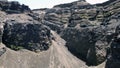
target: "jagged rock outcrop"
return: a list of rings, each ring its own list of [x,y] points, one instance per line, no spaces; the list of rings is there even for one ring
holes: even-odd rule
[[[51,27],[50,25],[46,25],[48,26],[53,30],[54,30],[60,33],[63,39],[64,38],[67,42],[67,44],[66,45],[71,52],[81,59],[85,61],[87,62],[85,63],[92,65],[96,65],[101,63],[105,60],[106,56],[106,52],[105,48],[107,47],[107,42],[104,43],[106,44],[102,44],[102,43],[100,39],[104,36],[101,37],[98,35],[101,35],[94,32],[92,31],[95,30],[97,28],[96,26],[100,25],[102,22],[102,18],[96,18],[100,15],[101,16],[102,15],[102,11],[98,9],[97,9],[92,5],[91,5],[88,3],[84,1],[77,1],[72,3],[67,4],[63,4],[59,5],[56,6],[52,9],[47,10],[45,16],[45,20],[48,21],[50,21],[46,24],[51,23]],[[96,36],[96,40],[93,40],[93,39],[95,36],[91,34],[95,34],[97,37]],[[59,25],[60,22],[61,26],[55,28],[56,25]],[[101,49],[97,49],[102,46],[103,46]],[[103,52],[101,53],[99,53],[101,51],[103,50]],[[100,40],[101,43],[99,43],[99,39]],[[102,31],[101,29],[101,33],[102,35]],[[97,39],[99,37],[101,38]],[[95,26],[96,28],[94,28]],[[98,50],[99,52],[97,52]],[[62,26],[64,27],[61,27]],[[56,29],[53,29],[54,28]],[[63,30],[60,30],[61,29]],[[100,32],[100,29],[99,30]]]
[[[27,22],[22,23],[15,21],[8,21],[5,23],[3,37],[2,39],[4,44],[9,47],[15,50],[20,50],[18,49],[24,48],[34,51],[36,51],[47,50],[51,44],[51,38],[52,40],[50,29],[43,25],[39,23],[33,22],[31,20],[31,23]]]
[[[1,2],[0,1],[2,10],[6,12],[8,9],[11,10],[20,12],[21,13],[17,13],[17,14],[13,12],[11,12],[15,14],[7,14],[3,12],[0,12],[1,13],[0,17],[1,21],[0,28],[0,43],[3,43],[8,47],[15,50],[25,49],[23,48],[38,52],[40,51],[47,50],[51,44],[51,40],[52,36],[49,28],[47,27],[28,15],[30,13],[30,9],[26,6],[26,7],[25,9],[25,5],[21,5],[17,2],[13,2],[13,1],[11,2]],[[21,11],[24,10],[26,11]],[[25,12],[27,13],[22,13]],[[13,7],[14,6],[16,7]]]
[[[119,55],[120,51],[120,45],[119,47],[120,41],[120,26],[119,24],[116,28],[116,29],[115,33],[111,42],[111,47],[110,45],[108,60],[107,58],[106,68],[119,68],[120,60],[120,53]]]
[[[111,45],[112,44],[110,44],[113,38],[113,36],[115,33],[115,32],[117,25],[119,25],[119,5],[120,1],[118,0],[115,1],[111,0],[106,2],[102,4],[91,5],[83,0],[79,0],[81,1],[71,2],[73,3],[63,4],[57,5],[55,6],[51,9],[46,10],[46,13],[44,17],[44,20],[49,22],[44,23],[53,30],[57,31],[62,37],[62,38],[66,40],[67,44],[66,45],[71,52],[81,59],[82,59],[89,65],[98,65],[106,60],[108,55],[108,50]],[[60,27],[59,26],[58,28],[59,24],[61,24]],[[57,28],[56,26],[57,24]],[[62,27],[62,31],[61,29]],[[115,6],[112,6],[113,5]]]
[[[65,32],[64,30],[62,34],[62,38],[64,38],[67,42],[66,46],[67,46],[70,51],[79,58],[85,61],[87,61],[85,62],[89,65],[96,65],[102,63],[104,60],[105,62],[107,51],[106,53],[106,49],[108,46],[107,38],[105,37],[107,37],[104,32],[104,29],[99,27],[94,28],[90,27],[86,28],[88,27],[84,28],[69,28],[65,29]]]
[[[0,4],[0,10],[4,11],[8,13],[20,13],[27,12],[31,12],[30,8],[27,6],[23,4],[21,5],[20,6],[19,2],[15,1],[7,2],[9,1],[1,1]]]
[[[52,46],[47,50],[39,53],[35,53],[28,50],[23,50],[15,51],[8,48],[7,49],[6,53],[1,56],[0,59],[1,60],[0,63],[0,68],[4,67],[5,68],[22,68],[20,67],[25,68],[87,68],[89,67],[85,65],[85,63],[74,56],[69,52],[65,46],[65,42],[66,44],[65,40],[62,39],[56,32],[52,31],[51,32],[55,38],[54,39],[53,41],[52,39]],[[72,58],[72,62],[71,60]]]
[[[88,66],[94,66],[98,68],[119,68],[120,61],[119,48],[120,41],[119,40],[119,33],[120,26],[119,28],[120,22],[120,11],[119,13],[120,7],[120,1],[118,0],[111,0],[101,4],[92,5],[88,3],[84,0],[80,0],[70,3],[57,5],[50,9],[42,9],[34,10],[32,13],[30,10],[27,6],[23,5],[22,6],[17,2],[0,2],[0,7],[2,8],[1,10],[6,12],[9,13],[8,9],[9,11],[10,9],[10,13],[22,13],[20,14],[12,14],[4,15],[7,16],[7,19],[1,23],[2,27],[4,23],[4,28],[1,28],[0,38],[2,39],[1,42],[2,42],[8,47],[15,50],[27,49],[33,51],[39,51],[46,50],[45,54],[48,56],[42,57],[44,56],[39,56],[41,57],[50,61],[50,62],[45,61],[47,60],[41,60],[48,63],[46,67],[43,63],[42,67],[43,66],[42,68],[59,68],[57,67],[63,68],[88,68]],[[86,62],[86,65],[83,64],[83,67],[80,64],[79,60],[83,60],[85,62],[80,62],[82,63]],[[41,62],[42,61],[38,61],[39,57],[35,56],[34,60],[36,57],[37,59],[38,60],[34,63]],[[66,47],[61,45],[65,45],[71,53],[67,53],[69,52],[64,48]],[[106,65],[99,67],[96,66],[103,65],[101,64],[106,64]],[[15,59],[13,57],[14,61],[18,62],[20,62]],[[54,33],[57,32],[61,37]],[[3,55],[3,50],[2,48],[1,55]],[[20,54],[15,52],[14,51],[15,55],[16,55]],[[74,56],[78,57],[80,59],[76,59]],[[36,64],[37,68],[41,66],[37,65]],[[32,61],[28,59],[27,59],[26,61]],[[65,41],[61,40],[62,37]],[[71,59],[74,58],[71,62],[70,58]],[[14,65],[10,66],[14,68]],[[52,32],[53,35],[51,35],[51,30]],[[54,46],[49,46],[51,45],[56,45]],[[12,6],[16,6],[17,7],[12,7]],[[23,12],[27,12],[28,13],[23,13]],[[21,58],[22,62],[24,61]],[[16,65],[18,68],[19,66]],[[21,66],[25,67],[24,65]],[[29,68],[29,65],[28,67],[25,68]],[[31,54],[30,59],[32,55]],[[65,60],[65,62],[62,61]],[[31,64],[30,67],[32,67]],[[72,53],[73,55],[70,54]],[[19,56],[22,57],[24,56]],[[50,56],[49,58],[47,57]],[[66,44],[65,43],[66,40]],[[5,53],[5,49],[4,52]]]

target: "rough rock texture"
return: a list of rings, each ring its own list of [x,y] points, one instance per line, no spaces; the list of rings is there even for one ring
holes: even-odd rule
[[[63,33],[62,37],[67,41],[68,41],[66,45],[71,52],[77,56],[79,56],[77,57],[85,61],[87,61],[85,62],[89,65],[95,65],[99,64],[105,60],[106,56],[107,52],[106,54],[106,49],[108,45],[108,42],[106,41],[106,37],[103,33],[103,30],[101,30],[101,32],[98,33],[98,31],[100,31],[100,29],[94,29],[90,27],[88,28],[79,29],[73,28],[68,28],[64,31],[63,31],[62,35]]]
[[[5,24],[4,28],[3,39],[3,43],[7,45],[5,46],[7,46],[13,49],[18,50],[20,50],[18,49],[22,47],[28,49],[29,49],[33,51],[36,51],[47,50],[51,44],[51,34],[49,29],[43,25],[38,23],[34,24],[34,22],[28,23],[27,22],[21,23],[14,21],[7,21]]]
[[[119,52],[120,46],[120,37],[120,30],[120,11],[120,1],[118,0],[110,0],[104,3],[100,4],[92,5],[88,3],[84,0],[80,0],[70,3],[57,5],[50,9],[41,9],[33,10],[31,13],[29,10],[25,13],[21,13],[23,9],[27,10],[29,8],[19,8],[22,6],[15,2],[9,2],[0,2],[2,7],[2,10],[7,12],[8,11],[6,7],[7,6],[8,8],[8,4],[14,5],[20,5],[16,7],[11,7],[10,10],[16,9],[14,10],[19,12],[17,12],[17,15],[15,12],[11,12],[15,14],[7,14],[3,12],[1,12],[0,16],[2,28],[0,28],[0,34],[1,44],[2,42],[6,45],[7,50],[4,50],[4,48],[0,48],[1,57],[0,66],[4,68],[9,68],[10,65],[12,66],[10,68],[40,68],[38,67],[45,68],[119,68],[120,60],[120,50]],[[26,49],[39,52],[37,51],[46,50],[39,53],[34,53],[30,51],[26,51]],[[20,50],[18,51],[14,51],[7,48],[8,47],[15,50]],[[5,5],[4,7],[4,3],[8,3]],[[14,63],[9,63],[11,61]],[[3,27],[4,24],[4,29]]]
[[[110,52],[106,65],[106,68],[119,68],[120,60],[120,53],[119,55],[120,51],[120,45],[119,47],[120,41],[120,25],[118,25],[116,29],[116,31],[114,35],[114,37],[111,43],[111,47],[109,48],[112,48],[108,51]]]
[[[19,2],[15,1],[7,2],[9,1],[1,1],[0,4],[0,10],[4,11],[8,13],[17,13],[30,12],[31,11],[29,7],[23,4],[21,5],[20,6]]]
[[[55,38],[56,39],[52,40],[52,45],[47,51],[39,52],[41,53],[36,53],[26,50],[14,51],[7,48],[7,49],[6,53],[1,56],[0,59],[1,60],[0,63],[0,68],[88,68],[83,61],[80,60],[74,56],[69,52],[65,46],[65,41],[62,39],[61,39],[59,35],[57,35],[53,30],[52,33]]]
[[[111,0],[104,3],[103,4],[91,5],[83,0],[80,0],[78,1],[66,4],[62,4],[54,6],[52,9],[47,9],[44,18],[45,22],[42,22],[53,30],[58,32],[61,36],[67,43],[66,45],[71,52],[78,57],[83,60],[89,65],[98,65],[106,60],[109,53],[108,52],[109,48],[111,45],[112,40],[114,37],[112,36],[114,36],[117,25],[119,25],[119,10],[120,6],[119,5],[120,1],[118,0],[115,1]],[[113,5],[115,6],[112,6]]]

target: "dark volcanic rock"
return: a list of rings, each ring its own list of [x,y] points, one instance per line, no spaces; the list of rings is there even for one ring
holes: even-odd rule
[[[67,44],[66,44],[69,50],[75,55],[79,58],[85,61],[87,61],[85,62],[89,65],[97,65],[101,63],[106,59],[106,55],[107,53],[106,49],[108,46],[108,44],[107,37],[110,37],[108,36],[106,36],[104,32],[104,29],[101,27],[102,28],[98,27],[95,28],[91,27],[88,27],[84,28],[80,28],[82,29],[74,28],[68,28],[64,30],[66,31],[62,31],[64,32],[60,34],[62,34],[62,38],[64,38],[67,42]]]
[[[88,3],[84,0],[80,0],[70,3],[66,4],[62,4],[54,6],[52,9],[34,10],[33,13],[24,14],[20,16],[15,15],[10,15],[8,19],[12,21],[6,21],[4,28],[3,37],[2,34],[2,30],[1,32],[1,36],[4,44],[13,49],[17,50],[21,48],[24,48],[35,51],[44,50],[48,49],[51,43],[51,34],[50,30],[56,31],[66,42],[66,46],[68,47],[69,51],[79,58],[86,62],[87,65],[98,65],[106,61],[107,59],[106,68],[119,68],[120,60],[120,45],[119,47],[120,37],[119,33],[120,27],[117,25],[120,25],[120,1],[118,0],[111,0],[101,4],[92,5]],[[21,5],[17,2],[0,2],[1,11],[2,10],[7,12],[12,11],[14,14],[13,10],[14,11],[18,13],[23,12],[30,11],[30,10],[27,6],[23,5]],[[22,18],[23,22],[18,22],[16,21],[21,21]],[[13,17],[15,18],[18,17],[14,21]],[[26,20],[27,19],[28,22],[25,22]],[[29,18],[25,18],[27,17],[31,17]],[[37,22],[35,21],[39,21],[39,23]],[[12,7],[15,6],[17,7]]]
[[[114,37],[112,41],[111,42],[111,49],[108,51],[110,51],[108,59],[106,64],[106,68],[119,68],[120,62],[120,25],[118,25],[116,29],[116,31],[113,37]]]
[[[65,9],[66,10],[62,9],[53,9],[55,8],[46,10],[46,15],[45,13],[44,20],[46,20],[42,23],[44,24],[51,28],[53,30],[57,32],[58,33],[59,33],[63,30],[64,26],[64,24],[69,22],[69,18],[71,14],[70,11],[71,10]],[[67,13],[64,13],[65,12]]]
[[[64,28],[61,32],[60,35],[61,33],[62,38],[66,40],[67,42],[66,46],[67,46],[70,51],[75,55],[86,62],[89,65],[98,65],[106,60],[107,57],[109,52],[109,47],[111,46],[111,42],[114,37],[112,36],[114,36],[117,25],[119,25],[119,20],[120,22],[119,15],[119,10],[120,6],[119,5],[120,1],[118,0],[115,1],[111,0],[102,4],[92,5],[84,1],[78,1],[66,4],[63,4],[55,6],[52,10],[54,11],[50,12],[46,12],[46,15],[45,20],[49,21],[53,23],[58,22],[60,22],[63,24]],[[66,21],[66,23],[64,23],[61,21]],[[65,15],[66,13],[67,15],[67,16]],[[116,51],[115,53],[117,53]],[[115,6],[112,6],[113,5]],[[66,25],[68,26],[65,26]]]
[[[49,27],[53,30],[57,32],[58,34],[62,32],[60,31],[63,31],[64,26],[62,24],[49,22],[50,21],[44,21],[43,24]]]
[[[47,50],[51,44],[51,33],[49,29],[45,26],[41,24],[32,24],[35,22],[31,23],[21,23],[14,21],[8,21],[5,23],[4,30],[3,39],[3,43],[7,45],[6,46],[11,48],[15,50],[20,50],[18,49],[24,48],[34,51],[36,51]]]
[[[19,2],[15,1],[7,2],[9,1],[0,1],[0,6],[1,10],[6,12],[9,13],[20,13],[27,12],[31,12],[31,11],[29,7],[23,4],[21,5],[20,6]]]

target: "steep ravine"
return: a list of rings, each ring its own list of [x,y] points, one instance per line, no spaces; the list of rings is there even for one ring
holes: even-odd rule
[[[104,3],[100,4],[92,5],[88,3],[84,0],[80,0],[70,3],[62,4],[54,6],[53,8],[37,9],[32,11],[28,6],[19,4],[20,3],[15,1],[9,2],[0,2],[0,38],[0,68],[119,68],[120,62],[120,9],[120,1],[118,0],[110,0]],[[17,7],[12,7],[15,6]]]
[[[8,48],[7,47],[7,51],[0,57],[1,62],[0,60],[0,68],[87,68],[89,67],[85,64],[86,63],[82,61],[77,58],[71,54],[65,46],[65,42],[66,43],[63,39],[61,39],[59,35],[57,35],[53,30],[52,33],[55,38],[55,40],[52,40],[52,46],[46,51],[45,51],[38,53],[32,52],[28,50],[24,49],[19,51],[15,51]],[[102,64],[96,67],[99,68],[104,68],[105,64],[106,63]],[[95,67],[91,67],[89,68],[93,68]]]
[[[55,38],[55,40],[52,40],[52,45],[47,51],[39,52],[41,53],[36,53],[26,50],[15,51],[8,48],[7,49],[6,53],[0,57],[0,68],[81,68],[79,67],[83,68],[82,67],[86,68],[87,67],[84,62],[80,60],[74,56],[69,52],[65,46],[65,41],[58,36],[60,35],[58,35],[54,32],[52,31],[53,34]]]

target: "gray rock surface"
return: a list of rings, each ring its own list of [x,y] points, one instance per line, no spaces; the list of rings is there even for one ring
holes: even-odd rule
[[[47,50],[51,44],[51,33],[49,29],[50,28],[48,28],[45,26],[39,23],[33,24],[35,23],[31,21],[31,23],[26,22],[22,23],[15,21],[7,21],[5,24],[4,28],[3,39],[3,43],[7,46],[13,49],[18,50],[22,48],[25,48],[30,50],[35,51]]]
[[[78,57],[83,60],[89,65],[98,65],[105,61],[107,58],[108,54],[107,49],[112,45],[110,44],[113,38],[113,36],[115,33],[115,32],[117,25],[119,25],[119,5],[120,1],[118,0],[115,1],[111,0],[104,3],[103,4],[91,5],[89,3],[79,0],[81,1],[71,2],[73,3],[63,4],[57,5],[55,6],[51,9],[46,10],[45,19],[43,19],[49,22],[46,22],[48,27],[49,27],[53,30],[58,31],[62,38],[66,40],[67,44],[66,45],[71,52]],[[60,27],[56,27],[56,25],[59,26],[59,23],[61,23],[61,27],[63,25],[62,30],[59,30],[62,28]],[[112,6],[113,5],[115,6]]]
[[[88,3],[84,0],[80,0],[70,3],[57,5],[50,9],[42,9],[34,10],[31,12],[27,6],[23,5],[23,8],[19,8],[21,5],[17,2],[13,2],[9,3],[13,6],[18,5],[20,5],[16,7],[11,7],[10,10],[18,11],[17,13],[13,12],[11,12],[15,14],[7,14],[3,12],[0,12],[0,17],[1,21],[0,24],[2,28],[0,28],[0,42],[5,44],[7,49],[6,52],[4,49],[0,49],[1,50],[0,65],[3,68],[40,68],[38,67],[45,68],[119,68],[120,60],[120,53],[119,48],[120,48],[119,44],[120,44],[119,36],[120,32],[119,33],[120,27],[119,28],[120,22],[120,11],[119,13],[120,7],[120,1],[118,0],[111,0],[101,4],[92,5]],[[3,6],[5,2],[0,2],[2,10],[3,11],[7,12],[8,3],[4,6]],[[26,13],[20,12],[24,9]],[[31,51],[41,52],[39,53],[35,53]],[[14,51],[10,49],[18,50],[19,51]],[[9,63],[10,61],[14,63]]]
[[[14,51],[8,48],[7,49],[6,53],[1,56],[0,59],[1,60],[0,63],[0,68],[3,68],[1,67],[6,68],[75,68],[73,67],[78,68],[88,68],[83,61],[80,60],[74,56],[69,52],[65,46],[65,41],[58,35],[53,31],[52,32],[52,33],[55,38],[56,39],[52,40],[52,44],[50,48],[46,51],[45,51],[38,53],[33,52],[26,50]]]
[[[0,10],[4,11],[11,14],[12,13],[20,13],[27,12],[31,12],[30,8],[26,5],[22,4],[22,6],[19,2],[15,1],[11,1],[11,2],[4,0],[5,1],[0,1]]]

